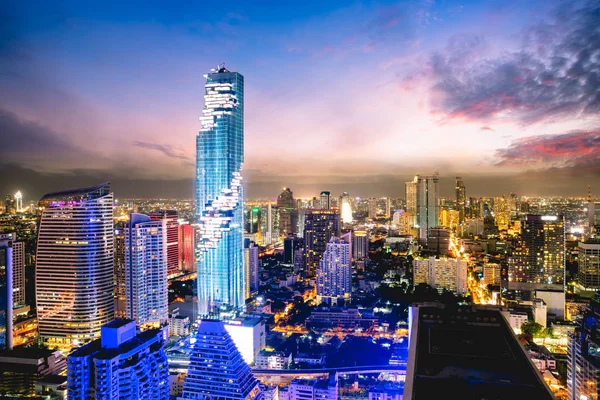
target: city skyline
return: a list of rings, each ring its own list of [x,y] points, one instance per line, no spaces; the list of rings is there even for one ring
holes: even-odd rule
[[[7,6],[0,58],[0,127],[3,137],[0,189],[13,193],[18,189],[34,199],[58,187],[74,187],[111,179],[117,197],[156,197],[171,193],[178,197],[193,197],[194,135],[200,127],[197,117],[202,106],[202,73],[224,60],[229,68],[243,72],[247,80],[246,159],[243,172],[248,198],[275,197],[283,186],[290,186],[299,198],[327,189],[336,195],[346,191],[353,195],[403,196],[403,184],[417,174],[441,172],[440,189],[442,197],[452,193],[454,175],[462,176],[470,196],[515,192],[525,195],[582,195],[598,176],[599,146],[598,114],[600,110],[598,76],[597,5],[593,2],[520,2],[479,4],[455,1],[440,3],[357,3],[336,6],[310,3],[298,8],[268,3],[250,7],[235,2],[208,10],[180,5],[165,12],[155,7],[119,7],[107,3],[101,10],[67,3],[50,11],[42,4],[27,10],[17,3]]]

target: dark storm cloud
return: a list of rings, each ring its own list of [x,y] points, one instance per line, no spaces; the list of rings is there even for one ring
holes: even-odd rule
[[[600,129],[589,131],[578,131],[555,135],[541,135],[523,138],[513,141],[507,149],[500,149],[495,152],[498,160],[498,165],[520,166],[535,165],[547,168],[558,167],[600,169]]]
[[[165,145],[156,143],[152,143],[140,141],[133,141],[134,146],[145,149],[154,150],[162,153],[168,157],[172,158],[179,159],[186,161],[186,165],[192,162],[189,156],[187,155],[180,149],[170,145]]]
[[[521,50],[505,54],[499,57],[487,58],[485,54],[486,44],[481,37],[454,37],[445,50],[434,54],[431,58],[426,73],[430,73],[435,82],[433,89],[441,96],[436,96],[433,105],[435,111],[440,111],[452,118],[461,118],[477,120],[485,120],[496,117],[514,119],[526,124],[572,117],[596,115],[600,110],[600,6],[598,2],[591,2],[579,8],[567,4],[553,14],[553,22],[535,26],[525,30]]]

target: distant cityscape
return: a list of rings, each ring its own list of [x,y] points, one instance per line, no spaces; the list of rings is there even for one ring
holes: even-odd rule
[[[275,199],[244,199],[244,77],[221,64],[206,75],[204,102],[197,142],[195,199],[126,199],[113,192],[110,182],[52,192],[37,200],[24,193],[7,194],[0,208],[0,396],[54,399],[144,399],[387,400],[446,398],[598,399],[600,379],[598,323],[600,316],[600,221],[590,186],[572,197],[528,197],[515,192],[493,197],[470,197],[468,180],[427,171],[397,189],[396,197],[354,197],[351,192],[333,193],[325,188],[311,198],[295,198],[292,181]],[[441,196],[439,181],[452,180],[456,186],[453,195]]]

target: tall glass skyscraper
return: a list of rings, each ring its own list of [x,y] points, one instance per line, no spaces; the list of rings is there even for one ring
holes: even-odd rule
[[[36,266],[36,291],[39,335],[43,342],[52,348],[69,349],[88,342],[99,337],[101,327],[114,319],[113,286],[114,240],[113,217],[113,195],[108,182],[96,186],[66,190],[47,194],[40,200],[40,205],[43,209],[38,230],[38,236]]]
[[[244,117],[243,104],[244,80],[242,74],[228,71],[222,63],[218,68],[205,75],[206,79],[203,114],[200,118],[201,126],[197,141],[196,199],[200,238],[199,242],[198,287],[199,314],[204,315],[215,313],[222,306],[238,308],[244,305],[243,197],[241,170],[244,159]]]

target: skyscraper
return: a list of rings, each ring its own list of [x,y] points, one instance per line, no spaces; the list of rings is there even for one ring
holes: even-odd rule
[[[369,198],[368,201],[368,218],[371,219],[376,219],[377,217],[377,199],[375,198]]]
[[[252,293],[258,290],[258,246],[248,238],[244,238],[245,243],[244,248],[244,257],[245,275],[246,279],[244,287],[245,291],[245,297],[246,299],[250,298]]]
[[[102,327],[101,338],[79,348],[69,355],[67,359],[68,369],[68,400],[86,400],[91,398],[113,400],[123,399],[164,400],[169,400],[168,362],[164,348],[165,334],[162,329],[153,329],[136,334],[136,325],[134,321],[126,320],[116,320]]]
[[[113,268],[114,258],[113,197],[109,183],[103,183],[96,186],[65,190],[47,194],[40,199],[40,205],[43,209],[38,230],[36,266],[36,290],[39,334],[42,341],[50,347],[69,349],[90,341],[98,337],[101,327],[114,319],[113,284],[114,272]]]
[[[546,284],[554,284],[563,285],[565,277],[565,240],[564,217],[554,215],[533,215],[529,214],[522,222],[520,240],[516,250],[512,257],[509,269],[509,289],[518,289],[519,285],[513,283]]]
[[[351,295],[352,263],[352,252],[351,233],[347,233],[339,237],[332,237],[326,246],[326,250],[321,258],[317,272],[317,303],[323,302],[335,305],[338,299],[349,299]]]
[[[369,235],[367,231],[354,231],[352,235],[352,258],[356,260],[368,258],[369,242]]]
[[[0,234],[0,350],[11,350],[13,342],[13,294],[12,279],[13,253],[12,242],[14,234],[11,233],[7,234]]]
[[[228,71],[222,63],[219,67],[206,75],[205,100],[200,131],[197,137],[196,204],[199,223],[199,246],[200,253],[197,271],[198,275],[198,311],[202,316],[215,312],[221,306],[237,308],[242,307],[244,303],[243,217],[243,195],[241,171],[244,158],[244,79],[242,74]]]
[[[429,229],[438,225],[439,217],[439,205],[438,184],[439,176],[435,174],[427,176],[416,175],[412,181],[406,183],[406,193],[407,211],[411,213],[415,216],[414,226],[418,232],[418,237],[421,242],[426,242]]]
[[[179,227],[179,244],[178,248],[179,254],[179,270],[185,273],[194,272],[196,267],[195,262],[195,231],[193,226],[189,224],[181,224]]]
[[[114,233],[114,290],[115,312],[115,318],[126,318],[127,314],[126,299],[126,284],[125,261],[125,231],[123,223],[120,223]]]
[[[459,212],[459,223],[463,223],[465,218],[466,202],[466,189],[463,181],[461,177],[456,177],[455,194],[456,192],[456,202],[457,208]]]
[[[168,252],[167,247],[168,223],[167,219],[152,220],[148,215],[131,213],[125,231],[125,273],[127,318],[135,320],[137,325],[143,329],[151,327],[157,328],[166,325],[168,320]]]
[[[600,290],[600,241],[586,241],[585,243],[579,242],[578,267],[577,278],[578,284],[586,290],[591,290],[596,291]]]
[[[347,192],[343,192],[340,198],[340,213],[343,224],[352,223],[353,219],[353,215],[351,201],[349,194]]]
[[[320,208],[326,210],[330,209],[331,207],[331,193],[328,191],[322,191],[320,194]]]
[[[279,233],[280,237],[284,238],[291,233],[296,233],[297,229],[297,222],[298,216],[296,208],[296,201],[294,200],[293,193],[290,188],[284,188],[282,192],[278,197],[277,204],[279,211],[280,222],[279,227],[280,228]]]
[[[12,246],[13,250],[12,261],[12,266],[13,282],[12,286],[13,294],[13,308],[15,309],[26,306],[25,305],[25,243],[13,241]],[[16,240],[16,234],[12,237]]]
[[[262,395],[258,386],[258,382],[254,377],[250,368],[244,361],[240,352],[236,347],[231,337],[225,328],[223,322],[215,320],[202,320],[196,335],[196,341],[192,350],[188,372],[184,384],[182,398],[191,399],[262,400]]]
[[[310,277],[314,277],[322,255],[325,252],[327,244],[332,236],[338,236],[340,231],[339,214],[332,210],[307,210],[305,214],[304,239],[305,265],[306,269],[305,276]]]
[[[166,224],[167,252],[167,258],[168,276],[171,277],[179,275],[180,271],[179,266],[179,232],[178,215],[177,211],[171,210],[166,210],[153,213],[149,215],[152,220],[164,220]]]

